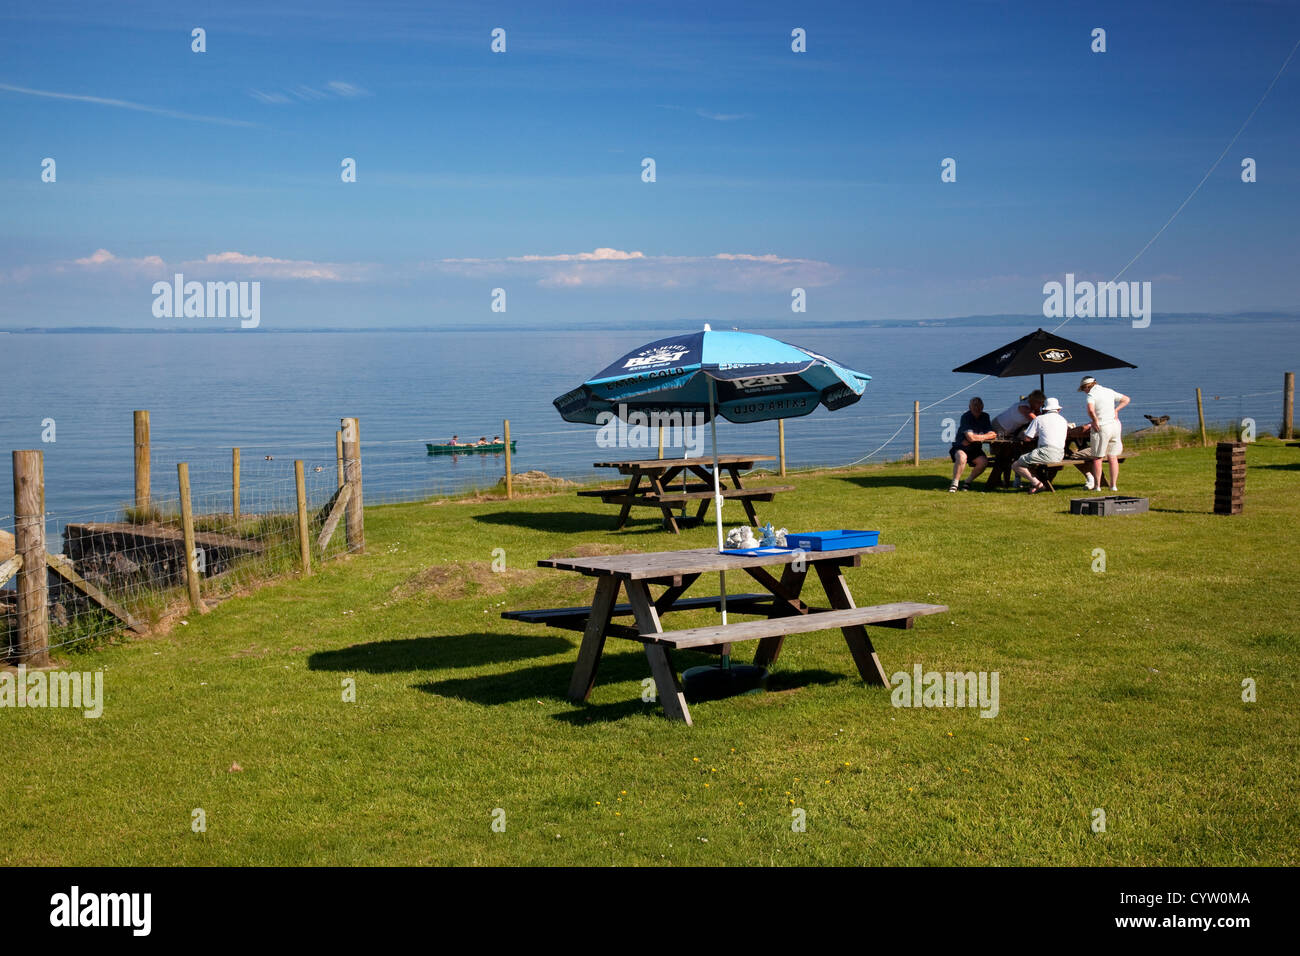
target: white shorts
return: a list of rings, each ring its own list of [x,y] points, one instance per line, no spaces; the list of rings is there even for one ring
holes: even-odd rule
[[[1121,424],[1118,420],[1105,423],[1091,432],[1089,447],[1090,456],[1096,458],[1121,455],[1124,451],[1121,439]]]

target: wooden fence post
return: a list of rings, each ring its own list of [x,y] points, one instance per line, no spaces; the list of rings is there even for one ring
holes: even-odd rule
[[[302,460],[295,460],[294,466],[297,504],[297,511],[300,553],[302,572],[304,576],[311,576],[311,564],[304,476],[304,468]]]
[[[506,496],[508,499],[513,497],[512,460],[510,424],[509,419],[504,419],[505,475]]]
[[[345,474],[343,448],[343,433],[341,429],[336,431],[336,451],[337,473],[337,483],[339,488],[343,487],[345,483]]]
[[[786,460],[785,431],[785,424],[784,419],[778,419],[779,457],[779,475],[785,478],[787,469]]]
[[[183,532],[183,544],[185,551],[185,563],[189,602],[192,609],[200,614],[207,610],[202,604],[199,586],[199,574],[196,562],[193,517],[191,502],[188,463],[180,461],[177,465]]]
[[[232,512],[233,522],[237,527],[240,517],[240,448],[235,446],[232,450]]]
[[[345,481],[352,487],[346,508],[345,533],[348,548],[353,551],[364,552],[364,517],[362,491],[362,473],[361,450],[359,435],[359,418],[342,418],[341,427]]]
[[[914,427],[913,456],[913,465],[919,467],[920,462],[920,431],[919,418],[920,406],[919,401],[914,401],[914,409],[913,413]]]
[[[1208,445],[1202,399],[1202,393],[1201,388],[1196,387],[1196,396],[1199,426],[1200,429],[1201,441],[1203,447]]]
[[[135,410],[133,414],[134,434],[135,508],[142,519],[147,521],[151,499],[150,413],[146,410]]]
[[[1294,372],[1287,371],[1284,376],[1283,417],[1281,438],[1289,440],[1294,437],[1293,426],[1293,414],[1295,387],[1295,379]]]
[[[17,579],[18,661],[37,668],[49,665],[48,616],[48,583],[46,565],[45,512],[43,468],[43,452],[39,450],[16,450],[12,452],[15,529],[15,556],[23,560]]]

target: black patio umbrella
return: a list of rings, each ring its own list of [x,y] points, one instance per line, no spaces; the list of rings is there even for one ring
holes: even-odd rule
[[[1034,332],[956,368],[952,371],[989,375],[995,377],[1014,377],[1036,374],[1040,375],[1040,389],[1044,389],[1044,374],[1049,373],[1082,372],[1121,367],[1136,368],[1133,364],[1064,338],[1040,328]]]

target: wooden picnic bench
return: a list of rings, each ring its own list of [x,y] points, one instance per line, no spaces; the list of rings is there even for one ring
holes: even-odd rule
[[[1035,465],[1030,471],[1043,483],[1048,491],[1055,492],[1054,481],[1062,469],[1093,461],[1092,456],[1076,452],[1066,456],[1062,461],[1055,463]],[[1116,456],[1116,462],[1123,464],[1131,456],[1124,454]],[[1103,461],[1108,460],[1103,457]]]
[[[993,489],[1010,485],[1013,464],[1019,456],[1036,447],[1036,441],[1021,439],[1000,439],[988,442],[993,453],[993,460],[990,465],[990,474],[986,488]],[[1069,451],[1060,462],[1034,465],[1030,470],[1045,486],[1047,491],[1056,492],[1054,482],[1062,469],[1093,460],[1084,450]],[[1123,454],[1116,457],[1119,463],[1124,463],[1129,455]]]
[[[713,458],[654,459],[596,462],[594,468],[617,468],[621,474],[630,476],[629,484],[620,487],[579,491],[578,496],[601,498],[603,503],[621,505],[616,525],[621,530],[633,507],[656,507],[660,509],[665,525],[674,533],[679,533],[678,518],[673,512],[672,505],[684,506],[689,502],[700,502],[693,520],[703,521],[714,495],[712,467]],[[771,502],[777,493],[794,490],[793,485],[768,485],[757,488],[744,488],[739,472],[752,469],[758,461],[772,461],[774,456],[730,454],[718,456],[719,469],[728,477],[719,476],[719,490],[723,498],[740,501],[751,524],[758,527],[759,520],[753,506],[754,501]],[[674,480],[686,472],[700,480],[686,483],[684,488],[673,484]]]
[[[589,699],[607,636],[642,642],[666,716],[691,724],[690,712],[669,652],[684,649],[730,653],[731,644],[757,640],[754,664],[767,668],[776,661],[788,635],[840,629],[863,681],[871,685],[888,686],[888,679],[865,627],[911,628],[914,618],[948,611],[946,606],[905,601],[857,608],[843,574],[844,567],[860,567],[863,556],[894,552],[893,544],[826,552],[791,551],[728,556],[712,548],[653,553],[539,560],[539,566],[577,572],[598,579],[591,607],[504,612],[502,617],[584,632],[569,690],[569,698],[577,703]],[[702,576],[717,571],[743,571],[765,590],[727,596],[728,614],[765,615],[766,619],[666,631],[661,617],[669,612],[721,607],[721,596],[683,598],[683,594]],[[804,602],[800,596],[809,571],[815,572],[827,594],[832,609],[816,608]],[[612,618],[632,616],[634,625],[616,624]],[[657,598],[649,593],[651,584],[665,588]],[[628,602],[616,603],[620,588],[626,591]],[[781,568],[779,580],[767,568]]]

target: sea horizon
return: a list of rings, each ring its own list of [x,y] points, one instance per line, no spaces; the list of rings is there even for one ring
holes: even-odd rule
[[[263,334],[370,333],[493,332],[618,331],[607,322],[574,322],[565,324],[495,323],[474,322],[438,325],[336,326],[269,327],[264,325],[246,329],[232,326],[210,327],[104,325],[68,326],[0,326],[0,334]],[[737,323],[735,319],[696,317],[673,320],[640,320],[622,327],[629,330],[693,329],[710,322],[721,328],[759,329],[824,329],[1018,326],[1054,326],[1059,320],[1030,314],[992,314],[912,319],[821,320],[802,317],[795,323],[788,318],[758,318]],[[1300,322],[1300,311],[1270,310],[1244,310],[1235,312],[1152,313],[1151,322],[1168,321],[1195,323],[1230,321],[1273,322]]]

